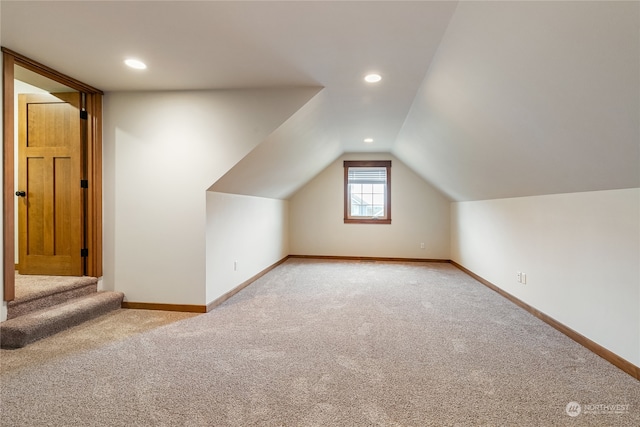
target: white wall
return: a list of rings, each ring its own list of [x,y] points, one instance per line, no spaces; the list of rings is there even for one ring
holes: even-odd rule
[[[452,259],[487,280],[530,305],[636,365],[640,367],[640,189],[603,191],[563,194],[457,203],[452,203]],[[516,281],[516,271],[527,273],[527,283],[523,285]]]
[[[207,226],[206,259],[207,269],[206,300],[207,304],[218,298],[289,254],[288,218],[289,210],[288,202],[284,200],[211,192],[207,192]]]
[[[327,255],[449,259],[450,233],[450,201],[391,154],[352,153],[343,155],[290,198],[290,240],[291,254],[302,255]],[[344,177],[343,160],[392,160],[391,179],[392,224],[344,224]],[[425,249],[420,249],[420,243],[425,243]]]
[[[311,98],[318,89],[299,88],[291,89],[140,93],[106,93],[104,103],[104,288],[125,292],[126,301],[136,302],[203,305],[207,300],[205,277],[206,265],[206,191],[212,184]]]

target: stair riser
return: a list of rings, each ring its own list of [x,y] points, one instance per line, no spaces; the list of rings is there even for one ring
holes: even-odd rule
[[[0,347],[5,349],[20,348],[38,340],[57,333],[120,308],[124,294],[115,292],[105,292],[88,297],[79,297],[78,302],[70,301],[65,305],[51,308],[29,314],[20,318],[10,320],[0,323]]]
[[[15,304],[16,303],[9,303],[7,309],[7,320],[15,318],[29,313],[40,310],[60,304],[71,299],[88,295],[97,292],[97,283],[93,283],[77,288],[63,291],[36,299]]]

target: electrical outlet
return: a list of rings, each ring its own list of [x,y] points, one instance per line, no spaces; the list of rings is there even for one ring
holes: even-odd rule
[[[420,247],[421,249],[425,249],[425,243],[420,243]]]
[[[516,275],[518,283],[522,283],[522,274],[521,272],[517,272],[517,275]]]

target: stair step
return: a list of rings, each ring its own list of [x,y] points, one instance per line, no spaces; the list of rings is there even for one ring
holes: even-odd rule
[[[76,277],[78,278],[63,277],[30,276],[28,279],[23,277],[17,276],[17,280],[29,280],[29,286],[19,286],[18,289],[28,288],[28,290],[21,292],[21,295],[16,294],[16,299],[7,303],[7,319],[11,319],[63,303],[69,300],[97,292],[98,279],[94,277]]]
[[[0,323],[0,348],[20,348],[35,341],[62,331],[68,328],[120,308],[124,295],[120,292],[100,292],[76,298],[64,303],[20,316]]]

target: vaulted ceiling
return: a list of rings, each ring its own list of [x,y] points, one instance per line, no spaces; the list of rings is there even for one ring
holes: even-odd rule
[[[149,91],[276,87],[305,87],[317,91],[311,100],[212,187],[214,190],[286,199],[343,152],[390,152],[455,201],[636,187],[640,186],[640,4],[636,2],[295,1],[45,2],[3,0],[0,4],[2,45],[105,91]],[[140,73],[126,69],[121,62],[130,55],[144,60],[149,68]],[[377,84],[364,83],[363,76],[376,71],[384,78]]]

